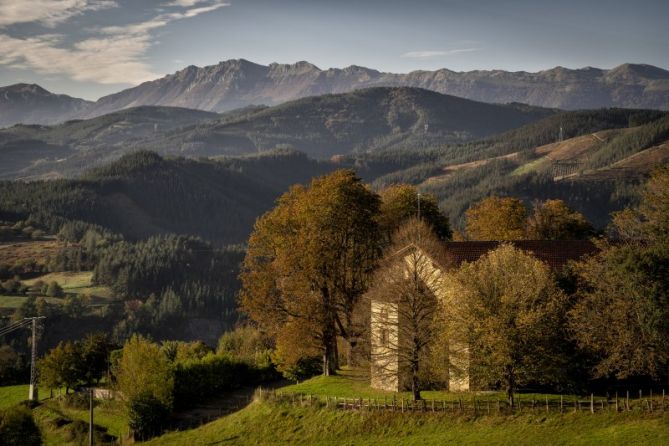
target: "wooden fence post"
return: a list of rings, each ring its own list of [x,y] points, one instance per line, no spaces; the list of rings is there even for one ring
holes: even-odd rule
[[[618,392],[616,390],[615,397],[615,410],[617,414],[619,410],[618,396]]]
[[[560,398],[560,413],[563,413],[563,396],[561,393]]]
[[[627,390],[626,393],[626,403],[625,401],[626,410],[628,411],[630,410],[629,399],[629,390]]]
[[[549,407],[548,396],[545,397],[546,409],[547,414],[549,411]]]
[[[593,413],[595,412],[594,405],[594,395],[595,394],[591,393],[591,399],[590,403],[591,413]]]
[[[650,411],[652,414],[653,410],[653,393],[651,388],[650,393]]]

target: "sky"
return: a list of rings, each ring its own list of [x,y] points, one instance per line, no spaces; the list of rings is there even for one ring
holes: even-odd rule
[[[170,74],[189,65],[205,66],[229,59],[243,58],[261,64],[308,61],[323,69],[356,65],[397,73],[445,68],[457,71],[500,69],[515,71],[537,71],[558,66],[611,68],[624,63],[646,63],[669,69],[669,0],[301,0],[0,0],[0,86],[22,82],[37,83],[51,91],[94,100],[101,96]]]

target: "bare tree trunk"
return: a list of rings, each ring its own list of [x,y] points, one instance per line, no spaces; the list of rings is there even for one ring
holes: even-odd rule
[[[324,345],[323,362],[323,375],[328,376],[335,375],[338,368],[338,359],[337,342],[336,333],[333,327],[329,327],[324,334],[323,341]]]
[[[508,402],[511,408],[515,407],[514,406],[515,379],[515,375],[512,366],[507,366],[507,396]]]

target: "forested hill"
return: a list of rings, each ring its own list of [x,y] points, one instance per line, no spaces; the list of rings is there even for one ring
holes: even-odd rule
[[[219,117],[218,114],[196,110],[171,107],[137,107],[113,113],[90,120],[74,120],[52,126],[28,125],[18,125],[0,130],[0,179],[16,179],[55,178],[80,175],[86,169],[118,159],[122,154],[135,150],[136,142],[158,137],[162,134],[180,128]]]
[[[394,147],[417,148],[447,142],[472,140],[513,129],[556,113],[552,110],[518,104],[496,105],[477,102],[437,93],[423,89],[402,87],[398,88],[371,88],[343,94],[314,96],[257,111],[235,120],[211,121],[195,128],[173,133],[163,140],[157,140],[144,146],[153,150],[181,151],[186,147],[198,154],[235,154],[264,151],[279,146],[289,146],[317,158],[326,158],[339,154],[386,149]]]
[[[259,156],[213,161],[198,161],[181,158],[166,159],[152,152],[140,152],[125,156],[116,162],[89,172],[81,179],[24,182],[0,182],[0,209],[27,217],[31,213],[37,220],[54,229],[62,219],[79,220],[105,227],[130,239],[144,238],[154,234],[171,233],[199,236],[218,245],[245,243],[256,218],[271,207],[275,199],[291,185],[308,181],[312,176],[332,169],[331,165],[310,160],[303,154],[287,151],[276,151]]]
[[[129,152],[140,150],[150,150],[162,154],[193,157],[248,154],[262,152],[280,147],[291,147],[315,158],[327,158],[333,155],[400,147],[412,149],[450,142],[467,141],[516,128],[555,113],[555,111],[516,104],[508,105],[493,105],[471,101],[416,88],[374,88],[345,94],[310,97],[274,107],[251,107],[222,115],[202,111],[168,107],[142,107],[125,110],[83,121],[72,121],[52,127],[36,126],[18,126],[0,130],[0,179],[29,179],[73,177],[85,170],[112,161]]]

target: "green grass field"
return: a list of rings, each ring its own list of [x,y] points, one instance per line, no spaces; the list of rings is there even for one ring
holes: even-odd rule
[[[112,298],[111,293],[108,287],[100,286],[92,286],[92,280],[93,272],[88,271],[82,272],[59,272],[51,273],[32,279],[24,281],[24,284],[31,285],[40,280],[46,283],[56,281],[63,289],[67,293],[87,295],[104,299]]]
[[[88,423],[88,411],[84,409],[75,409],[66,407],[58,398],[50,399],[50,393],[48,389],[40,389],[39,396],[42,404],[35,408],[33,412],[35,418],[42,431],[46,445],[63,445],[76,444],[67,432],[67,428],[57,426],[56,420],[79,420]],[[126,436],[128,429],[126,419],[120,404],[112,401],[97,401],[94,413],[95,425],[106,428],[109,434],[119,437]],[[16,405],[27,399],[29,385],[0,386],[0,410],[4,410]]]
[[[166,434],[145,444],[152,445],[263,445],[286,444],[325,445],[439,445],[447,444],[496,445],[664,445],[669,437],[669,417],[644,417],[637,414],[571,414],[543,416],[526,414],[506,417],[497,416],[472,418],[440,414],[408,414],[385,412],[359,412],[307,407],[298,407],[266,402],[255,402],[240,411],[193,430]]]
[[[16,405],[28,398],[28,393],[29,387],[26,383],[25,385],[17,385],[0,387],[0,411]],[[49,397],[49,391],[46,389],[40,389],[38,394],[41,401]]]
[[[298,384],[287,386],[280,389],[281,393],[292,393],[322,397],[359,398],[392,399],[393,397],[398,398],[411,399],[411,392],[391,392],[371,388],[369,384],[369,378],[363,370],[339,370],[338,375],[326,377],[318,376]],[[478,392],[453,392],[429,390],[421,392],[421,397],[427,400],[452,401],[470,401],[474,398],[478,401],[489,401],[506,400],[505,392],[482,391]],[[560,396],[551,394],[523,393],[515,396],[526,404],[532,400],[543,402],[547,396],[549,401],[554,404],[560,400]],[[588,396],[563,395],[565,402],[571,403],[575,398],[584,399]]]
[[[540,410],[507,415],[499,414],[485,415],[421,412],[411,413],[359,410],[336,410],[317,403],[311,406],[264,400],[253,402],[246,407],[195,429],[167,433],[146,443],[150,445],[273,445],[277,444],[318,445],[429,445],[453,444],[478,445],[665,445],[669,436],[669,412],[642,413],[638,411],[615,413],[609,410],[592,414],[587,411],[545,414]],[[280,388],[281,392],[327,396],[376,398],[391,397],[398,394],[370,389],[363,371],[344,370],[338,376],[313,378],[302,383]],[[67,408],[58,399],[44,401],[33,411],[43,433],[46,445],[73,444],[67,425],[61,427],[57,421],[65,419],[87,421],[87,410]],[[99,402],[95,409],[95,422],[116,437],[124,437],[128,430],[122,407],[117,402]],[[0,388],[0,409],[21,402],[27,394],[27,385]],[[473,393],[425,392],[424,398],[449,400],[474,397]],[[478,400],[504,397],[499,392],[480,392],[475,395]],[[522,399],[539,398],[537,394],[522,394]],[[42,391],[40,397],[48,397],[48,392]],[[408,398],[408,393],[398,396]]]

